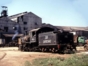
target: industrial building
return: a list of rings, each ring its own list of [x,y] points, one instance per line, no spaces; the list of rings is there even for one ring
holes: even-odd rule
[[[88,27],[82,27],[70,26],[52,26],[62,30],[67,31],[68,31],[74,34],[74,35],[85,36],[88,38]],[[43,23],[42,26],[46,26],[44,25],[48,26],[51,26],[51,24],[47,24]]]
[[[8,8],[6,6],[2,6],[2,11],[0,15],[0,38],[3,40],[1,41],[5,40],[5,43],[9,44],[7,43],[12,44],[9,42],[13,42],[13,40],[17,39],[22,36],[28,34],[28,33],[31,29],[35,29],[41,27],[42,25],[42,19],[38,16],[31,12],[25,12],[13,15],[9,16],[8,15]]]
[[[20,13],[15,15],[9,16],[10,19],[16,22],[20,25],[21,29],[21,32],[24,34],[28,34],[28,31],[32,30],[30,29],[35,29],[41,27],[42,25],[42,18],[41,18],[33,13],[31,12],[22,12],[24,13]]]
[[[67,31],[74,33],[75,35],[79,35],[88,37],[88,27],[80,27],[68,26],[56,26],[56,27],[64,30]]]

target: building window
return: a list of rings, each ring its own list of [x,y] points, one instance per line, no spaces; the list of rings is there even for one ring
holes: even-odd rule
[[[28,16],[31,18],[33,16]]]
[[[27,25],[27,22],[23,22],[24,25]]]
[[[4,27],[4,29],[7,33],[8,31],[8,27]]]
[[[17,23],[19,23],[19,16],[17,19]]]
[[[21,18],[23,22],[23,14],[21,17]]]
[[[27,27],[22,28],[25,30],[27,30]]]
[[[29,32],[25,31],[25,34],[28,35],[28,33]]]
[[[36,23],[35,21],[35,25],[39,25]]]
[[[8,22],[8,20],[5,21]]]
[[[32,36],[33,36],[37,33],[34,32],[36,31],[32,32]]]

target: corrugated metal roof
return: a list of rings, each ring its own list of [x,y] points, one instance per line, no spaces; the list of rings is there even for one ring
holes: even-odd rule
[[[56,26],[57,28],[69,31],[88,31],[88,28],[86,27],[79,27],[67,26]]]
[[[21,12],[23,13],[19,13],[11,16],[7,16],[11,19],[16,18],[23,15],[27,14],[29,12]]]
[[[14,19],[23,15],[28,14],[32,14],[40,18],[40,17],[35,14],[31,12],[21,12],[23,13],[19,13],[11,16],[7,16],[9,17],[7,18]]]
[[[71,31],[71,28],[70,27],[62,26],[55,26],[59,29],[61,29],[67,31]]]

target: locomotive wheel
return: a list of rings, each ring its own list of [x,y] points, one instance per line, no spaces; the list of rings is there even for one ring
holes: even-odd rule
[[[23,46],[21,45],[20,44],[18,50],[24,51],[23,50]]]
[[[22,51],[26,51],[26,47],[22,46]]]
[[[68,50],[67,49],[63,51],[64,54],[68,54]]]
[[[43,47],[41,51],[44,52],[44,48]]]
[[[52,54],[53,53],[56,51],[52,50]]]
[[[21,50],[21,46],[19,44],[18,50]]]
[[[64,49],[64,54],[71,54],[73,52],[69,49],[65,50]]]
[[[68,52],[68,50],[66,46],[63,51],[64,54],[67,54]]]
[[[69,54],[74,53],[72,49],[71,51],[70,47],[69,49],[67,48],[65,48],[63,52],[65,54]]]
[[[46,48],[46,52],[49,52],[49,48]]]
[[[76,49],[73,49],[73,53],[76,53]]]
[[[55,48],[52,48],[52,52],[55,53]]]

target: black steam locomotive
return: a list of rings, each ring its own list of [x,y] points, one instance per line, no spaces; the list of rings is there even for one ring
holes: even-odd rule
[[[69,53],[73,52],[76,48],[75,44],[74,46],[73,34],[66,31],[61,30],[54,27],[41,27],[43,28],[34,29],[29,32],[29,35],[24,36],[20,38],[19,39],[19,43],[18,41],[19,46],[19,50],[24,51],[35,51],[50,52],[58,52]]]

